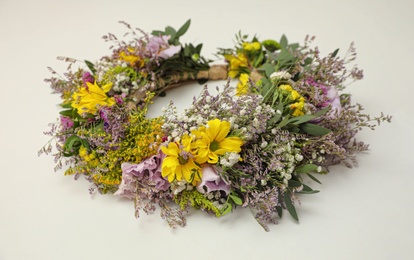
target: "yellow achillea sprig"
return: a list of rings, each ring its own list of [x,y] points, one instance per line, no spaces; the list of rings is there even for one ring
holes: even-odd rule
[[[296,90],[293,89],[290,85],[284,84],[285,85],[281,85],[280,84],[279,89],[283,91],[281,92],[286,94],[290,109],[293,111],[292,114],[293,117],[304,115],[305,98],[299,94]]]

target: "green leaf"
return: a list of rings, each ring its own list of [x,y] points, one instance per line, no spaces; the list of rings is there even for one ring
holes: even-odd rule
[[[71,108],[72,109],[73,108],[71,104],[69,103],[63,103],[65,104],[61,104],[62,109],[63,108],[67,108],[65,109]]]
[[[281,128],[285,126],[288,122],[290,117],[289,116],[288,114],[278,125],[279,128]]]
[[[162,31],[158,30],[154,30],[150,33],[155,36],[165,35],[166,34]]]
[[[64,110],[59,112],[60,115],[65,116],[71,118],[75,117],[74,116],[74,110],[72,109],[68,109],[70,110]]]
[[[315,116],[313,115],[304,115],[300,116],[293,117],[287,122],[290,123],[298,125],[306,122],[315,118]]]
[[[314,190],[310,187],[304,184],[303,183],[303,187],[302,191],[296,193],[305,194],[314,194],[319,192],[318,190]]]
[[[178,38],[185,34],[187,31],[191,23],[191,19],[190,19],[188,20],[187,20],[183,26],[178,30],[176,34],[176,38]]]
[[[312,175],[308,173],[306,173],[309,178],[316,182],[320,184],[322,184],[317,178]]]
[[[309,123],[305,123],[300,126],[301,131],[309,134],[315,136],[322,136],[327,134],[331,132],[331,130],[318,125],[313,124]]]
[[[315,194],[320,192],[317,190],[307,191],[303,190],[296,193],[303,194]]]
[[[293,181],[292,179],[288,181],[288,187],[293,187],[291,188],[298,187],[302,186],[302,183],[298,181],[294,180]]]
[[[173,28],[169,26],[167,26],[165,30],[165,34],[168,35],[172,36],[171,37],[168,42],[170,43],[168,44],[174,44],[174,43],[176,39],[176,33],[177,33],[174,28]]]
[[[282,116],[283,107],[283,103],[279,103],[277,108],[276,111],[275,116],[269,121],[269,125],[272,125],[278,122]],[[277,113],[278,110],[281,113]]]
[[[264,53],[261,51],[258,57],[256,57],[253,63],[253,67],[257,68],[262,62],[264,58]]]
[[[276,210],[278,214],[279,217],[282,217],[283,212],[283,208],[280,206],[276,206]]]
[[[305,165],[301,165],[295,169],[295,172],[300,173],[306,173],[313,172],[317,170],[318,166],[313,164],[303,164]]]
[[[270,78],[270,76],[274,71],[275,73],[275,69],[273,65],[268,63],[263,64],[260,68],[260,70],[264,71],[267,78]]]
[[[221,213],[223,215],[225,215],[231,212],[232,210],[232,204],[230,203],[226,203],[226,207],[224,209]]]
[[[87,60],[84,61],[87,66],[92,73],[93,74],[97,73],[96,72],[96,70],[93,63]]]
[[[332,54],[331,57],[336,57],[337,53],[338,55],[339,49],[336,49]]]
[[[284,35],[282,35],[280,42],[281,47],[283,48],[287,48],[288,44],[288,41],[286,36]]]
[[[291,216],[297,221],[299,221],[297,213],[295,208],[290,197],[290,192],[286,192],[284,195],[284,201],[287,209]]]
[[[242,200],[238,197],[234,195],[229,195],[229,196],[233,202],[237,205],[241,205],[243,204]]]

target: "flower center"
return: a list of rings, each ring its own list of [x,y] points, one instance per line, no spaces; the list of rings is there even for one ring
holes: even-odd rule
[[[215,141],[211,142],[209,147],[210,151],[214,152],[215,151],[220,148],[219,144],[218,142],[214,140]]]
[[[181,155],[179,155],[178,157],[179,163],[182,165],[184,165],[188,162],[188,158],[189,157],[185,158]]]

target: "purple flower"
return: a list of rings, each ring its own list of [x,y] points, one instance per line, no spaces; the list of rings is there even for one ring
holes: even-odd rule
[[[176,54],[181,50],[181,46],[170,46],[170,47],[164,50],[163,50],[159,53],[159,57],[164,58],[162,59],[167,59]]]
[[[65,131],[72,128],[74,125],[74,123],[71,118],[64,116],[60,116],[60,121],[63,128],[63,131]]]
[[[228,195],[230,191],[230,184],[225,181],[218,175],[216,170],[213,166],[207,165],[203,166],[202,167],[202,178],[201,182],[197,185],[197,189],[199,192],[204,194],[209,192],[216,191],[223,191]]]
[[[136,183],[137,181],[142,183],[148,185],[155,187],[155,189],[165,191],[170,187],[170,183],[162,177],[161,172],[161,168],[162,162],[164,155],[160,153],[145,160],[138,164],[128,163],[129,162],[122,163],[121,167],[122,171],[122,181],[118,189],[114,194],[132,199],[135,197],[136,189]]]
[[[159,57],[165,59],[167,59],[172,56],[179,52],[181,50],[181,46],[170,46],[168,43],[170,36],[164,36],[160,37],[156,36],[154,36],[150,38],[146,47],[146,51],[148,52],[150,56],[155,57]]]
[[[82,76],[83,84],[84,87],[87,87],[87,83],[86,85],[87,82],[92,83],[94,82],[94,78],[89,72],[85,72]]]
[[[342,108],[340,101],[340,97],[339,93],[337,89],[331,86],[322,84],[315,81],[311,78],[309,78],[304,81],[308,84],[314,86],[318,88],[322,91],[322,95],[323,101],[317,104],[314,104],[318,107],[320,107],[324,108],[330,106],[331,106],[331,109],[330,114],[331,114],[337,111],[340,111]]]

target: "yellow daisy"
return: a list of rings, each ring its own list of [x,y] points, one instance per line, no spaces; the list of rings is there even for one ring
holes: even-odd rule
[[[230,123],[226,121],[220,121],[219,119],[215,119],[208,122],[208,127],[201,127],[197,130],[191,132],[197,137],[193,147],[197,148],[197,155],[196,159],[197,163],[201,164],[207,162],[211,164],[216,164],[218,161],[218,156],[223,155],[227,152],[234,152],[239,153],[243,144],[242,138],[236,137],[228,137],[230,130]]]
[[[188,135],[184,135],[182,139],[182,145],[174,142],[169,143],[167,147],[162,145],[161,150],[166,156],[162,163],[162,176],[167,177],[170,183],[176,180],[180,181],[184,178],[188,183],[192,183],[194,185],[201,180],[201,171],[200,167],[196,164],[190,150],[191,139]]]

